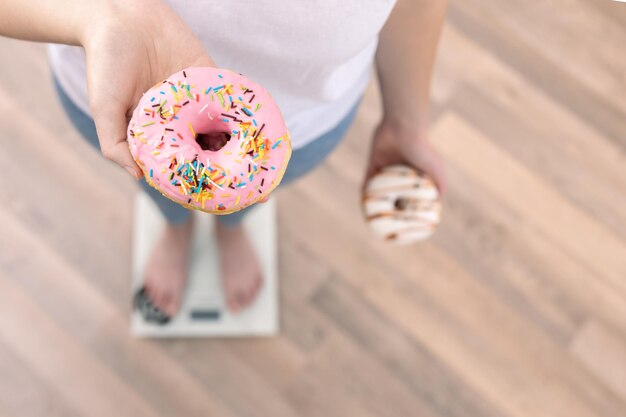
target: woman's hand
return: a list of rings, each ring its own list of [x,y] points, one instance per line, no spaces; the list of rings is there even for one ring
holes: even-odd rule
[[[404,163],[424,172],[433,178],[442,194],[446,189],[446,181],[442,162],[438,154],[432,147],[427,137],[429,118],[429,102],[430,82],[438,43],[446,12],[447,0],[397,0],[393,10],[380,34],[376,60],[384,111],[383,120],[376,130],[366,180],[386,166],[396,163]]]
[[[376,129],[370,151],[369,163],[363,184],[363,189],[368,180],[383,168],[395,164],[405,164],[429,175],[435,182],[441,194],[445,193],[447,185],[443,163],[441,158],[425,136],[420,134],[415,131],[384,119]]]
[[[143,93],[170,75],[190,66],[215,66],[211,59],[203,48],[201,43],[181,18],[162,0],[5,0],[0,2],[0,35],[35,41],[82,45],[86,51],[89,100],[103,155],[126,169],[137,179],[142,178],[142,172],[132,158],[126,140],[126,130],[129,118]]]
[[[145,91],[175,72],[191,66],[215,66],[201,43],[182,19],[165,4],[158,0],[131,1],[103,1],[100,13],[85,21],[86,26],[80,40],[86,51],[89,100],[90,109],[94,118],[103,155],[126,169],[137,179],[142,178],[142,172],[131,156],[126,140],[128,122],[136,105]]]

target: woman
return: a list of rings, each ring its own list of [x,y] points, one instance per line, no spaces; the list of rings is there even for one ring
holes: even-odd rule
[[[133,0],[29,0],[10,0],[0,3],[0,35],[55,44],[50,47],[51,64],[60,98],[71,120],[89,141],[100,148],[104,156],[127,170],[135,179],[140,180],[167,220],[167,226],[153,250],[145,272],[144,283],[153,304],[170,316],[177,312],[186,282],[191,230],[190,212],[163,197],[145,184],[141,171],[130,155],[126,140],[128,118],[143,92],[172,73],[191,66],[219,66],[240,72],[266,87],[272,94],[283,112],[292,137],[293,153],[283,183],[294,180],[321,163],[335,147],[351,123],[375,62],[378,71],[384,107],[383,118],[375,132],[365,180],[385,166],[400,162],[411,165],[431,175],[443,193],[445,184],[441,160],[428,142],[428,112],[429,88],[435,53],[445,13],[446,0],[322,0],[314,1],[274,0],[270,2],[255,0]],[[263,281],[258,259],[240,223],[250,209],[217,218],[216,237],[219,245],[223,285],[229,309],[236,313],[254,301]]]

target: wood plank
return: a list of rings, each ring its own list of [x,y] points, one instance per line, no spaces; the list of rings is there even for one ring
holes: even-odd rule
[[[548,2],[517,2],[513,4],[505,0],[486,1],[482,0],[472,0],[464,2],[455,2],[454,5],[463,8],[489,27],[497,27],[502,41],[513,38],[527,45],[529,55],[526,61],[531,61],[535,53],[556,64],[563,73],[571,75],[583,84],[624,110],[624,101],[620,99],[626,92],[623,74],[626,69],[626,62],[616,46],[626,44],[626,27],[622,24],[606,19],[597,6],[598,0],[559,0]],[[616,17],[626,18],[626,10],[622,7],[614,9]],[[564,49],[570,50],[567,55],[563,56]]]
[[[603,323],[596,320],[589,320],[582,328],[571,344],[571,353],[582,362],[592,374],[619,395],[626,401],[626,337]]]
[[[232,341],[226,340],[200,340],[182,339],[165,341],[163,345],[172,359],[199,381],[214,395],[229,406],[237,416],[255,417],[261,415],[268,415],[280,417],[298,415],[296,411],[276,387],[272,386],[264,376],[259,374],[247,363],[241,360],[230,348]]]
[[[289,297],[295,300],[305,300],[324,282],[325,282],[333,272],[324,261],[308,251],[304,246],[293,243],[288,245],[280,245],[279,250],[279,271],[281,279],[280,292],[281,301]],[[282,200],[279,196],[279,211],[278,215],[281,220],[298,221],[298,217],[297,213],[290,213],[289,208],[280,204]],[[292,240],[292,236],[288,232],[281,224],[279,224],[278,241],[288,242]]]
[[[516,118],[524,123],[524,130],[530,137],[522,142],[526,144],[531,139],[520,156],[529,159],[528,154],[538,159],[543,151],[558,160],[570,160],[581,165],[583,173],[587,173],[590,181],[604,181],[617,187],[626,185],[626,181],[617,168],[624,162],[624,155],[620,147],[615,144],[592,124],[578,117],[559,101],[550,96],[543,87],[534,83],[516,68],[501,60],[489,50],[483,49],[480,44],[474,41],[453,26],[448,26],[445,32],[445,41],[448,46],[449,56],[442,56],[439,66],[448,68],[463,80],[454,95],[446,104],[454,106],[457,95],[479,92],[490,99],[497,107],[497,111],[486,109],[489,113],[476,120],[484,130],[491,128],[491,124],[498,124],[497,117]],[[472,72],[458,66],[458,61],[472,60]],[[506,146],[507,135],[498,135],[491,139]],[[623,129],[623,118],[615,127]],[[479,95],[477,104],[481,105],[484,101]],[[573,170],[567,169],[570,175],[576,174]],[[536,137],[542,138],[544,143],[537,141]],[[512,135],[516,134],[510,129]]]
[[[512,14],[510,9],[497,16],[484,15],[484,10],[473,7],[466,2],[455,2],[449,9],[449,19],[454,26],[481,45],[524,76],[553,99],[566,107],[579,118],[589,123],[623,150],[626,145],[623,123],[626,113],[624,107],[618,105],[612,97],[614,92],[600,93],[581,83],[579,79],[563,68],[560,61],[554,61],[535,51],[527,41],[516,36],[501,27],[499,23],[505,14]]]
[[[626,246],[622,238],[601,225],[594,219],[567,202],[557,191],[549,187],[540,177],[523,167],[518,161],[504,153],[488,141],[474,129],[454,115],[448,115],[446,121],[439,124],[435,134],[438,146],[449,160],[462,168],[464,172],[493,192],[505,198],[511,209],[523,215],[531,227],[536,227],[586,265],[596,276],[600,277],[617,292],[622,295],[626,295],[626,283],[623,279],[626,274],[626,259],[622,254],[626,252]],[[480,171],[472,168],[476,166],[481,166]]]
[[[0,416],[39,417],[43,416],[56,417],[77,417],[82,415],[76,409],[61,399],[55,385],[50,385],[36,375],[31,368],[10,350],[4,343],[0,342],[0,382]]]
[[[304,416],[332,416],[361,415],[387,417],[417,415],[427,417],[436,417],[431,411],[399,381],[358,346],[353,344],[340,333],[336,333],[331,337],[325,340],[322,347],[313,354],[298,379],[287,388],[286,395],[294,406],[301,410]]]
[[[596,139],[585,144],[575,140],[582,130],[565,119],[553,124],[549,132],[545,123],[538,127],[535,121],[539,113],[548,111],[540,103],[523,103],[513,106],[509,106],[500,100],[496,101],[489,97],[476,85],[466,85],[459,89],[454,97],[449,103],[448,109],[458,114],[482,130],[493,142],[532,171],[539,174],[552,186],[556,188],[571,202],[619,235],[626,235],[626,211],[623,203],[626,199],[626,193],[615,192],[616,189],[626,188],[626,177],[619,168],[626,161],[617,149],[612,149],[611,160],[602,160],[589,154],[599,155]],[[567,143],[550,138],[568,138]],[[580,132],[572,135],[570,129]],[[516,91],[528,95],[528,89],[524,88],[524,93]],[[522,111],[525,107],[533,110]],[[564,130],[561,126],[567,126]]]
[[[496,408],[475,391],[451,369],[423,345],[413,340],[384,315],[379,313],[376,308],[361,297],[357,290],[341,280],[337,278],[328,281],[317,291],[312,300],[329,318],[333,318],[341,329],[353,339],[354,343],[369,352],[395,376],[412,389],[415,395],[437,416],[480,416],[485,417],[491,416],[506,417],[505,411]]]
[[[44,313],[28,295],[2,273],[0,277],[0,339],[16,355],[49,384],[57,386],[62,399],[77,409],[82,415],[103,416],[155,416],[162,415],[141,398],[131,386],[94,358],[91,354],[78,344],[74,338],[60,327]]]
[[[0,246],[5,247],[10,243],[17,253],[38,253],[36,261],[11,256],[8,251],[0,251],[0,273],[21,286],[39,306],[41,316],[63,328],[57,330],[58,336],[66,338],[74,344],[76,349],[84,349],[89,352],[89,360],[129,384],[149,403],[168,415],[177,412],[183,412],[187,415],[202,415],[211,414],[231,416],[229,409],[216,398],[196,379],[169,356],[159,344],[134,338],[130,335],[128,327],[128,301],[124,309],[120,310],[97,290],[91,282],[76,272],[72,267],[39,241],[36,234],[9,216],[0,208],[0,223],[7,225],[0,237]],[[2,311],[9,317],[20,317],[17,311]],[[64,364],[68,372],[75,372],[72,361]],[[102,398],[105,402],[111,393],[101,391]]]
[[[254,339],[242,338],[244,339],[230,341],[228,347],[237,357],[253,371],[279,391],[286,386],[303,371],[308,356],[304,354],[295,343],[285,336],[273,337],[275,338]]]
[[[596,8],[602,15],[604,21],[609,20],[615,22],[619,26],[623,28],[626,24],[626,11],[623,5],[618,1],[608,1],[608,2],[601,0],[592,0],[587,3],[592,7]]]
[[[328,328],[329,324],[323,316],[316,311],[307,303],[300,300],[289,297],[281,300],[281,312],[280,325],[281,333],[286,335],[300,350],[307,352],[315,351],[333,330]]]
[[[92,277],[110,297],[112,301],[125,305],[130,271],[129,264],[132,181],[123,177],[121,173],[112,172],[105,161],[73,133],[78,143],[90,157],[85,157],[71,144],[57,143],[55,135],[38,122],[30,120],[28,113],[20,109],[10,97],[2,96],[0,100],[0,111],[5,111],[12,116],[3,125],[3,136],[13,139],[0,141],[0,161],[6,172],[14,174],[0,176],[0,202],[18,218],[37,229],[40,237],[61,252],[84,273]],[[36,190],[15,184],[24,184],[23,173],[38,173]],[[109,173],[119,175],[117,180],[110,181]],[[91,164],[90,158],[106,167]],[[54,148],[55,152],[48,152],[46,146]],[[33,205],[34,197],[38,203]]]

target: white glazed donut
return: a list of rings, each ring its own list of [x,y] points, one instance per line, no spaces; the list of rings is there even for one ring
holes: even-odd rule
[[[430,178],[408,166],[394,165],[385,168],[378,174],[368,181],[362,201],[363,212],[367,223],[375,235],[387,241],[397,244],[407,244],[426,239],[432,235],[440,221],[441,211],[441,204],[437,187]]]

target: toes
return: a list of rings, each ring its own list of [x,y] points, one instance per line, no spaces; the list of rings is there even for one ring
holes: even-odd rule
[[[175,315],[178,311],[180,307],[180,297],[174,294],[171,294],[163,304],[163,308],[164,312],[171,316]]]
[[[243,305],[241,301],[243,297],[242,296],[243,294],[239,292],[233,292],[227,298],[227,304],[228,308],[231,312],[236,314],[239,313]]]
[[[148,296],[152,305],[161,311],[169,315],[174,315],[176,311],[171,309],[170,304],[172,304],[173,299],[172,294],[166,291],[160,291],[147,285],[146,288]]]
[[[254,302],[262,285],[263,281],[260,277],[259,279],[246,288],[241,288],[230,291],[230,293],[227,297],[227,305],[229,310],[233,313],[238,313],[250,305]]]
[[[242,304],[242,309],[247,307],[250,305],[254,298],[256,292],[254,289],[254,287],[250,287],[249,289],[242,294],[242,301],[241,306]]]
[[[157,306],[159,309],[169,315],[174,315],[175,311],[172,310],[173,305],[172,307],[173,299],[172,294],[168,292],[164,292],[160,302]]]
[[[151,304],[156,307],[159,307],[161,304],[161,293],[154,288],[148,284],[145,286],[147,294]]]
[[[244,288],[239,288],[234,290],[229,298],[228,302],[228,306],[231,312],[236,314],[241,312],[249,303],[249,291]]]
[[[251,285],[246,294],[246,301],[245,305],[247,306],[253,303],[257,296],[261,287],[262,281],[260,277]]]
[[[264,280],[262,275],[259,275],[257,280],[256,281],[254,286],[255,290],[255,294],[257,294],[263,286]]]

